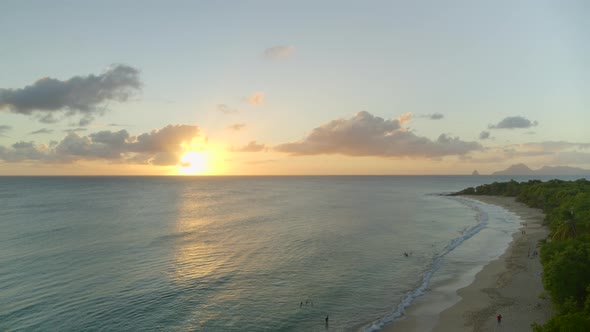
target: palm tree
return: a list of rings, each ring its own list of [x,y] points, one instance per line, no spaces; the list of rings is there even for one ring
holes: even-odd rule
[[[552,236],[552,240],[560,240],[573,239],[577,237],[576,221],[574,215],[573,209],[571,209],[565,213],[565,220],[557,227]]]

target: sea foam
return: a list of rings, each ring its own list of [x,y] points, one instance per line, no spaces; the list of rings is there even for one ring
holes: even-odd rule
[[[460,236],[453,239],[437,254],[433,258],[429,269],[424,272],[420,282],[416,288],[410,291],[392,311],[383,317],[362,328],[363,332],[371,332],[378,331],[386,325],[394,322],[404,316],[406,309],[413,303],[415,299],[425,294],[428,289],[431,280],[436,271],[441,267],[445,256],[461,245],[464,242],[485,228],[489,220],[488,213],[483,210],[481,203],[470,199],[459,197],[447,197],[450,199],[455,200],[470,207],[476,211],[476,224],[462,231]]]

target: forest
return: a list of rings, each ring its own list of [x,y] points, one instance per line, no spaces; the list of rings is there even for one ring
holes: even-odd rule
[[[545,214],[545,224],[549,230],[549,236],[540,242],[540,256],[543,269],[543,287],[551,299],[554,310],[554,316],[544,325],[532,324],[532,328],[536,332],[590,331],[590,181],[583,179],[573,181],[552,180],[544,182],[537,180],[533,180],[526,182],[519,182],[512,180],[508,182],[496,182],[475,187],[468,188],[452,195],[490,195],[511,196],[530,207],[542,209]]]

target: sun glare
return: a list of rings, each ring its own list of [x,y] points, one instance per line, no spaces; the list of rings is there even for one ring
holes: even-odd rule
[[[208,170],[208,165],[207,154],[204,152],[197,152],[193,151],[185,153],[181,159],[181,165],[180,163],[179,173],[185,175],[197,175],[206,173]]]

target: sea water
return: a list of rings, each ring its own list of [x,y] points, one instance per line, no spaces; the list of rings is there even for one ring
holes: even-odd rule
[[[464,176],[310,176],[299,177],[0,177],[0,331],[11,331],[373,331],[400,318],[416,298],[426,293],[433,278],[460,276],[498,256],[505,250],[519,224],[518,218],[501,209],[466,199],[439,195],[471,186],[510,179],[504,177]]]

